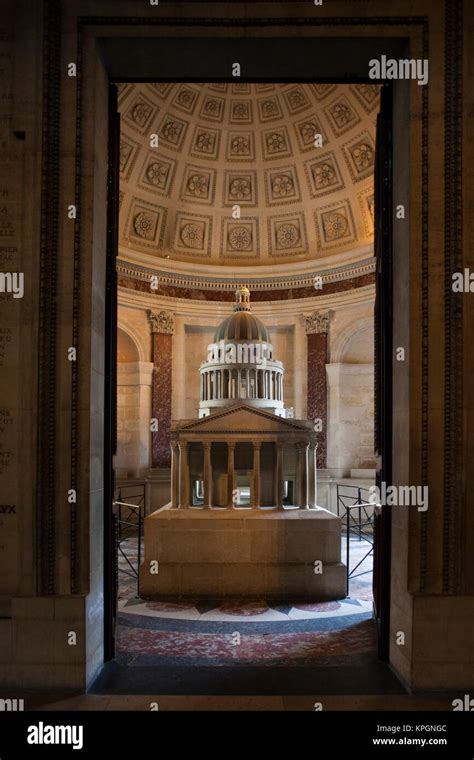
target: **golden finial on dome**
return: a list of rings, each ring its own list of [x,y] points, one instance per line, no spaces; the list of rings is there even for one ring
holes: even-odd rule
[[[233,311],[250,311],[250,291],[247,286],[240,286],[236,291],[235,295],[236,297],[236,304]]]

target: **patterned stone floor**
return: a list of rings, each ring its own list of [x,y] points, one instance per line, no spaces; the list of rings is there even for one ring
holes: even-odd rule
[[[136,580],[129,575],[131,569],[124,556],[120,555],[118,621],[116,640],[117,662],[122,665],[141,666],[162,665],[202,666],[255,665],[266,666],[338,665],[356,662],[360,665],[375,658],[375,632],[372,617],[372,557],[363,559],[369,548],[366,543],[351,538],[350,563],[351,569],[363,560],[350,583],[350,595],[346,599],[332,602],[296,603],[278,603],[261,599],[248,600],[147,602],[136,596]],[[122,546],[124,553],[132,565],[136,567],[138,549],[136,539],[128,539]],[[346,548],[343,538],[343,557]]]

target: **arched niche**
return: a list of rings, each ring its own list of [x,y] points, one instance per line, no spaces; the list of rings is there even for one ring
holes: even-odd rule
[[[144,360],[143,336],[133,334],[131,329],[120,322],[117,331],[117,449],[114,462],[117,477],[136,478],[150,465],[150,444],[149,421],[151,414],[151,392],[152,364]]]
[[[354,364],[374,364],[374,323],[361,326],[358,330],[357,329],[345,344],[340,361],[343,363]]]
[[[129,334],[119,327],[117,333],[117,363],[124,363],[139,362],[139,351],[135,342]]]
[[[374,364],[374,321],[373,317],[366,317],[346,326],[336,337],[330,352],[330,364],[340,363],[357,364]]]
[[[374,433],[374,319],[368,316],[347,325],[337,336],[330,354],[331,362],[326,367],[328,386],[328,467],[339,477],[349,477],[352,470],[371,472],[375,466],[373,437]]]

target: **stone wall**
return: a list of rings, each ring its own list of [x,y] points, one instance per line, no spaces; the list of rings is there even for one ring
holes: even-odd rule
[[[326,368],[328,383],[328,451],[327,466],[336,477],[343,477],[349,475],[351,469],[371,469],[375,468],[374,455],[374,364],[347,364],[328,364]]]
[[[145,362],[118,363],[117,384],[117,453],[114,463],[117,476],[130,477],[140,477],[143,469],[151,466],[151,435],[150,430],[151,408],[151,381],[154,364]]]

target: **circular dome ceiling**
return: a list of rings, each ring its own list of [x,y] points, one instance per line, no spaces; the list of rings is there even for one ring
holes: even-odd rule
[[[373,175],[375,151],[375,123],[379,100],[379,87],[374,85],[213,83],[208,84],[121,84],[120,88],[121,134],[120,238],[121,256],[126,258],[127,250],[158,258],[224,266],[284,264],[297,261],[309,261],[365,247],[373,241]],[[158,147],[151,147],[153,134],[158,135]],[[316,136],[321,135],[322,145],[314,145]]]

